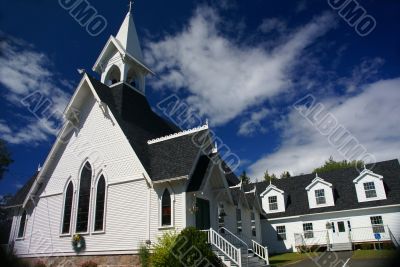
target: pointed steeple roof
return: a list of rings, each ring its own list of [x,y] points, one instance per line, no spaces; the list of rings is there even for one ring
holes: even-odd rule
[[[130,55],[134,57],[141,62],[143,62],[143,58],[142,51],[140,45],[139,40],[134,22],[133,17],[130,11],[129,11],[126,16],[120,28],[116,37],[123,49],[125,49]]]

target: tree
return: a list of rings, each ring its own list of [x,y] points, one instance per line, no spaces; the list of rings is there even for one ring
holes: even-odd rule
[[[359,160],[347,161],[348,160],[339,161],[335,161],[332,156],[326,161],[325,161],[324,165],[314,169],[313,172],[314,173],[321,173],[335,170],[349,168],[349,167],[360,168],[364,165],[364,162]]]
[[[0,139],[0,180],[2,179],[6,171],[7,172],[8,170],[8,166],[14,161],[11,159],[11,155],[6,146],[6,144],[4,140]]]
[[[11,211],[8,209],[4,209],[7,204],[7,202],[13,197],[10,195],[6,195],[4,196],[0,196],[0,244],[4,244],[8,242],[9,235],[11,230],[12,218],[9,213]]]
[[[243,185],[244,184],[249,184],[250,182],[250,177],[247,176],[246,171],[243,171],[241,175],[240,174],[239,178]]]
[[[281,179],[286,178],[290,178],[291,176],[289,172],[288,171],[284,171],[280,176]]]

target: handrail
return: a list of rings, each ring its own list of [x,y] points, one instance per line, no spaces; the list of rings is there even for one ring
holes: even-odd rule
[[[266,264],[269,265],[269,261],[268,248],[263,246],[255,241],[253,239],[252,241],[253,249],[253,253],[261,258],[266,261]]]
[[[399,248],[399,244],[396,238],[391,231],[388,225],[387,224],[387,228],[392,241],[396,247],[397,248]]]
[[[223,230],[227,232],[238,241],[247,247],[248,250],[248,247],[247,243],[246,243],[237,236],[230,231],[226,228],[224,227],[220,227],[219,230],[220,233],[222,229]]]
[[[219,233],[222,230],[227,231],[229,235],[233,237],[238,241],[243,244],[246,248],[246,260],[248,266],[248,261],[249,259],[248,254],[249,246],[242,240],[237,236],[230,231],[228,229],[224,227],[220,227],[219,229]]]
[[[237,248],[217,232],[211,228],[208,230],[204,230],[202,231],[207,232],[208,236],[208,242],[213,245],[221,251],[230,259],[236,264],[240,267],[242,267],[241,250],[240,248]]]

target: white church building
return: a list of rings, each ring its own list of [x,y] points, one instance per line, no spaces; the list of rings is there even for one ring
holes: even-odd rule
[[[116,36],[111,36],[96,61],[93,70],[101,76],[100,81],[85,72],[64,113],[66,121],[42,167],[15,196],[9,204],[14,214],[9,244],[19,257],[31,259],[44,258],[57,264],[67,260],[77,265],[88,259],[96,260],[100,264],[138,265],[138,250],[142,244],[154,244],[159,236],[168,231],[179,231],[190,225],[206,231],[214,250],[227,266],[261,266],[268,263],[268,253],[296,251],[304,247],[325,246],[328,250],[351,249],[356,243],[381,241],[397,243],[400,233],[400,166],[397,160],[377,163],[359,173],[353,168],[330,173],[305,175],[273,181],[247,185],[241,185],[214,146],[207,123],[196,128],[183,131],[154,112],[146,98],[146,76],[154,73],[145,65],[133,18],[129,11]],[[73,240],[78,233],[81,240]]]

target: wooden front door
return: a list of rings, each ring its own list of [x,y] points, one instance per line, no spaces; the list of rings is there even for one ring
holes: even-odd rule
[[[208,200],[197,198],[196,202],[198,209],[196,213],[196,228],[200,230],[203,230],[210,229],[210,204]]]

